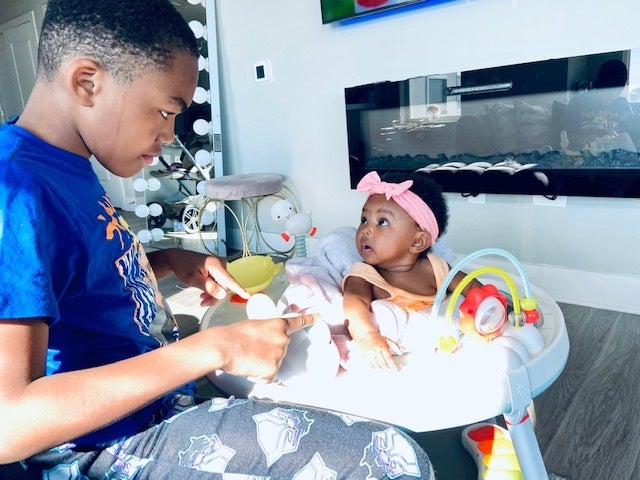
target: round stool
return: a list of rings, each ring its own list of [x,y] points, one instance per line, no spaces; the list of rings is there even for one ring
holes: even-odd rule
[[[233,216],[237,223],[240,230],[242,242],[242,256],[251,255],[247,238],[247,228],[249,218],[253,221],[254,229],[259,230],[256,217],[257,203],[265,197],[279,193],[283,188],[284,177],[278,174],[270,173],[253,173],[251,174],[240,174],[226,175],[201,182],[198,186],[198,193],[213,201],[221,202]],[[227,201],[240,201],[240,218],[225,202]],[[248,210],[248,215],[245,215],[245,210]]]

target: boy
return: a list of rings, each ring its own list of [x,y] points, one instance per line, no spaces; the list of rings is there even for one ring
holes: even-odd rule
[[[376,423],[359,422],[349,425],[331,412],[251,400],[218,399],[194,406],[192,381],[217,369],[240,375],[272,379],[287,348],[289,331],[313,322],[309,317],[240,322],[230,326],[214,327],[165,346],[160,330],[170,316],[158,291],[156,279],[174,272],[184,283],[202,288],[202,305],[210,305],[230,291],[248,296],[226,271],[223,259],[171,248],[147,254],[113,207],[87,161],[92,154],[112,173],[126,177],[136,174],[173,138],[174,117],[188,107],[196,85],[198,52],[193,34],[168,0],[120,1],[51,0],[42,26],[36,85],[21,117],[0,128],[0,438],[0,464],[24,459],[25,474],[71,478],[223,478],[224,473],[264,478],[288,478],[313,472],[345,478],[432,477],[432,470],[424,452],[396,429]]]

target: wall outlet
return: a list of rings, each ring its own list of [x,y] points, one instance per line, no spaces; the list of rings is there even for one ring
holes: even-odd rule
[[[468,203],[485,204],[486,202],[486,194],[482,193],[481,193],[474,196],[472,195],[468,196]]]
[[[538,206],[543,206],[558,207],[563,208],[567,206],[567,196],[559,196],[551,198],[541,195],[532,195],[532,204]]]

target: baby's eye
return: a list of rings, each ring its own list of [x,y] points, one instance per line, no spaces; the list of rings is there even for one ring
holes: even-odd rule
[[[385,219],[383,218],[378,220],[378,225],[381,226],[385,226],[389,225],[389,222]]]
[[[366,217],[361,217],[361,219],[360,223],[363,225],[367,223]]]

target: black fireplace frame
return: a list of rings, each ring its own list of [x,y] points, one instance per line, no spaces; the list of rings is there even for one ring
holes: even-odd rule
[[[567,100],[579,90],[589,88],[597,65],[610,58],[618,58],[629,64],[632,51],[619,51],[584,56],[549,60],[443,75],[421,77],[400,81],[387,81],[345,88],[345,99],[351,188],[355,188],[358,181],[368,172],[406,171],[423,170],[439,182],[444,191],[476,196],[481,193],[542,195],[552,198],[559,196],[578,196],[640,198],[640,156],[637,151],[616,148],[606,151],[592,152],[585,150],[576,153],[563,148],[559,135],[534,150],[491,152],[456,151],[452,154],[432,148],[427,144],[435,132],[441,138],[447,138],[446,132],[454,123],[432,118],[407,121],[394,113],[412,106],[413,99],[408,93],[410,81],[434,78],[457,78],[456,87],[480,87],[478,93],[458,95],[464,111],[465,102],[481,100],[488,102],[517,102],[535,95],[556,95]],[[385,145],[378,135],[393,143],[403,136],[411,140],[412,152],[385,152]],[[391,112],[387,123],[371,132],[371,122],[365,118],[369,112]],[[420,139],[425,139],[424,152],[420,151]],[[553,101],[553,109],[565,103]],[[446,91],[439,102],[446,101]],[[627,88],[627,96],[632,90],[632,86]]]

